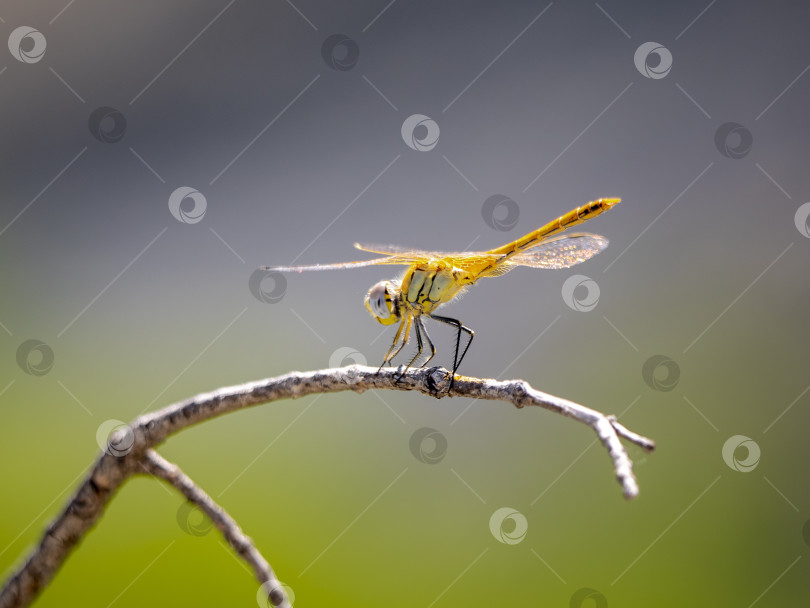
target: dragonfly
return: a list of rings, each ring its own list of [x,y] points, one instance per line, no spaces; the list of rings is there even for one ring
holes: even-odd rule
[[[584,262],[604,250],[609,244],[605,237],[588,233],[560,234],[599,215],[621,202],[621,198],[601,198],[576,208],[518,239],[497,248],[481,252],[454,252],[426,251],[390,245],[353,244],[356,249],[384,256],[361,261],[295,266],[261,266],[262,270],[286,273],[351,269],[379,265],[404,265],[409,267],[400,278],[377,282],[365,296],[365,306],[373,318],[383,325],[399,325],[393,341],[384,357],[380,370],[394,359],[410,341],[412,328],[415,334],[417,345],[416,353],[406,365],[402,374],[417,363],[427,347],[429,355],[418,367],[424,367],[435,357],[436,349],[423,323],[425,317],[453,327],[456,333],[451,382],[451,387],[457,371],[474,338],[474,331],[457,319],[437,314],[436,309],[456,298],[481,278],[501,276],[520,266],[544,269],[565,269]],[[466,335],[466,345],[460,350],[462,335]]]

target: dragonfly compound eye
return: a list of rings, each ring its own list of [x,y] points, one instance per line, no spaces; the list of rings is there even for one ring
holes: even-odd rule
[[[365,306],[374,318],[379,322],[386,325],[395,323],[398,319],[398,315],[395,313],[390,282],[386,281],[381,281],[373,286],[369,291],[365,299]]]

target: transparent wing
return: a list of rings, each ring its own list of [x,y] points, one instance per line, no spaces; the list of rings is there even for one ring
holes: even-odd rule
[[[354,243],[356,248],[364,251],[394,255],[409,260],[409,263],[440,262],[475,273],[481,268],[494,265],[502,258],[503,254],[493,254],[489,252],[460,252],[428,251],[408,248],[395,245],[379,244],[364,244]]]
[[[466,253],[459,253],[421,250],[396,245],[386,244],[368,244],[354,243],[354,247],[359,250],[374,253],[389,255],[397,255],[405,257],[412,258],[416,261],[464,255]]]
[[[517,254],[503,262],[503,267],[508,268],[501,273],[506,272],[517,266],[524,266],[547,269],[563,269],[579,264],[598,254],[608,246],[609,240],[599,235],[585,233],[578,233],[549,239],[529,250]]]
[[[490,252],[452,252],[424,251],[392,245],[368,244],[355,244],[355,247],[364,251],[388,254],[405,260],[409,263],[441,260],[457,268],[461,268],[479,277],[494,277],[501,276],[519,266],[547,269],[559,269],[571,267],[587,260],[605,249],[609,241],[601,236],[588,233],[576,233],[568,235],[560,235],[546,240],[526,251],[517,254],[501,262],[504,254],[494,254]]]
[[[354,243],[354,248],[363,251],[374,253],[389,255],[416,254],[429,255],[429,252],[418,250],[396,245],[386,244]]]
[[[384,257],[361,261],[295,266],[264,266],[260,269],[281,272],[299,272],[350,269],[378,265],[409,265],[415,263],[443,260],[456,267],[489,277],[500,276],[519,266],[524,266],[547,269],[557,269],[568,268],[583,262],[604,250],[608,244],[608,240],[602,236],[586,233],[579,233],[551,238],[525,252],[519,253],[501,262],[502,254],[494,254],[487,252],[445,252],[417,250],[393,245],[363,244],[355,244],[356,248],[368,252],[384,254]]]
[[[504,255],[484,251],[462,252],[427,251],[386,244],[364,244],[354,243],[355,248],[368,252],[398,255],[416,262],[435,262],[442,261],[454,267],[463,269],[473,273],[479,272],[481,268],[495,266]],[[504,269],[500,269],[501,274],[508,271]],[[488,274],[486,276],[497,276]]]
[[[417,260],[405,256],[391,255],[390,256],[368,260],[328,264],[321,264],[294,266],[265,266],[259,267],[263,270],[282,272],[295,272],[333,270],[348,269],[358,268],[376,265],[409,265]]]

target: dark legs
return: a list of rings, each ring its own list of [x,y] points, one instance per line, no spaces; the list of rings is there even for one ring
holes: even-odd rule
[[[432,360],[436,352],[435,346],[431,340],[425,327],[422,322],[420,317],[414,317],[414,324],[417,340],[417,351],[413,358],[406,366],[406,371],[414,364],[423,352],[422,332],[424,333],[424,337],[431,351],[430,355],[419,367],[424,367]]]
[[[407,370],[417,361],[424,351],[425,341],[431,352],[427,360],[422,363],[419,367],[424,367],[435,355],[436,349],[420,317],[409,317],[404,319],[396,335],[393,343],[386,355],[380,369],[392,360],[402,349],[409,340],[411,324],[414,327],[417,341],[417,351],[413,357],[404,368],[402,372],[396,380],[399,381]],[[402,339],[400,344],[400,335]]]
[[[411,326],[414,327],[417,343],[417,349],[416,353],[404,368],[403,374],[416,363],[424,351],[425,344],[430,350],[430,355],[419,367],[424,367],[433,359],[436,353],[435,347],[422,321],[420,316],[408,316],[402,320],[391,346],[388,350],[381,365],[380,369],[391,362],[399,353],[409,341]],[[450,387],[452,389],[455,374],[468,350],[474,337],[474,331],[464,325],[457,319],[436,315],[427,315],[433,319],[456,328],[456,339]],[[462,331],[469,337],[465,346],[459,355]]]
[[[474,331],[462,324],[459,320],[447,317],[436,315],[430,315],[431,318],[443,323],[450,325],[457,329],[453,368],[450,387],[452,389],[455,374],[468,350],[474,337]],[[459,350],[462,331],[469,336],[466,346],[459,357]]]

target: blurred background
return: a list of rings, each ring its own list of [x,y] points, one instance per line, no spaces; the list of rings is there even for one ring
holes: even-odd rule
[[[658,443],[652,455],[630,446],[642,492],[637,501],[624,501],[607,455],[588,428],[539,409],[389,391],[311,397],[252,408],[184,431],[159,449],[229,511],[256,542],[300,606],[463,606],[491,602],[519,606],[778,606],[802,604],[810,594],[810,488],[807,483],[810,333],[807,321],[810,195],[807,162],[810,42],[802,3],[482,2],[148,1],[139,3],[51,0],[0,3],[0,132],[0,358],[0,467],[5,498],[0,526],[0,570],[8,577],[85,474],[111,428],[196,393],[296,370],[381,360],[395,333],[372,320],[361,303],[369,286],[400,271],[389,267],[282,276],[257,272],[258,266],[336,262],[368,258],[351,247],[355,240],[443,250],[485,250],[507,243],[591,199],[619,195],[622,204],[584,227],[612,241],[604,254],[563,272],[522,269],[482,283],[443,310],[477,331],[461,372],[472,376],[525,379],[537,388],[609,413]],[[209,524],[161,482],[138,477],[125,485],[37,605],[254,605],[259,585]],[[451,363],[453,333],[430,322],[440,365]]]

